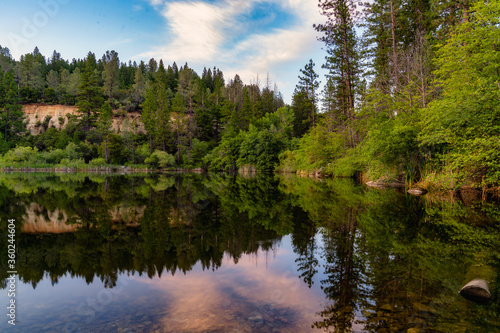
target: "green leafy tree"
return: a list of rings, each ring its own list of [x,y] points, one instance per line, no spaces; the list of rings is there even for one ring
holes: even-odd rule
[[[484,177],[495,182],[500,181],[500,144],[498,138],[500,134],[500,54],[498,50],[498,41],[500,41],[500,1],[487,2],[477,1],[472,5],[469,19],[458,24],[452,31],[449,39],[439,45],[435,61],[438,67],[435,73],[438,85],[442,90],[442,97],[433,101],[423,112],[422,120],[423,128],[419,137],[423,147],[435,152],[436,157],[441,158],[444,166],[464,171],[474,179],[480,180]]]

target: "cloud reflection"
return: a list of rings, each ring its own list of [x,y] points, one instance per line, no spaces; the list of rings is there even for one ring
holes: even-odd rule
[[[255,256],[243,256],[236,265],[229,257],[225,258],[222,267],[215,272],[209,271],[194,270],[184,275],[167,276],[151,279],[145,278],[141,281],[162,293],[159,297],[167,299],[169,309],[162,321],[162,326],[166,332],[183,331],[193,332],[212,331],[238,331],[245,332],[278,329],[282,332],[303,332],[312,331],[311,324],[318,319],[315,314],[321,310],[320,295],[315,295],[297,276],[296,272],[282,270],[277,266],[281,256],[286,255],[279,249],[276,257],[268,258],[267,263],[262,259],[265,254],[261,251],[257,262]]]

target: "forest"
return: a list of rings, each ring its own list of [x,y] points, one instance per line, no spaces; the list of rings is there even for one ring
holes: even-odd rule
[[[411,185],[417,182],[428,187],[455,188],[466,185],[487,186],[500,184],[500,1],[438,0],[375,0],[366,4],[347,0],[319,0],[318,6],[326,22],[314,25],[319,41],[323,43],[326,56],[322,66],[328,70],[322,92],[312,59],[298,71],[298,81],[289,106],[284,104],[282,95],[268,76],[261,84],[258,77],[250,83],[243,83],[239,76],[227,79],[219,68],[204,68],[201,75],[186,64],[182,66],[152,59],[147,62],[121,62],[117,51],[108,51],[100,58],[90,51],[83,59],[66,60],[56,51],[48,58],[37,49],[14,60],[7,46],[0,48],[0,167],[33,167],[62,166],[80,168],[109,165],[147,166],[156,169],[180,168],[185,169],[201,168],[216,171],[257,170],[261,172],[320,172],[325,175],[345,177],[361,177],[365,180],[399,180]],[[46,126],[51,119],[39,119],[42,134],[32,135],[27,131],[22,106],[29,103],[76,105],[79,115],[69,115],[67,124],[60,130]],[[138,131],[138,124],[132,121],[118,133],[111,129],[112,118],[139,110],[144,131]]]

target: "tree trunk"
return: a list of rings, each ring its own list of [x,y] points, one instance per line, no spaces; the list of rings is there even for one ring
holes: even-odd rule
[[[398,86],[399,82],[399,73],[397,55],[396,42],[395,27],[394,8],[393,4],[393,0],[390,1],[391,11],[391,25],[392,37],[393,55],[394,75],[395,81],[395,85]]]
[[[107,144],[107,136],[104,142],[105,146],[105,158],[106,164],[109,164],[109,156]]]
[[[178,145],[177,144],[178,151],[178,166],[180,166],[180,133],[178,128],[178,143],[177,141]]]

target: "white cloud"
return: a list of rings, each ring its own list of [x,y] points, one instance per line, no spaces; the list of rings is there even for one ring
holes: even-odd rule
[[[295,78],[299,68],[305,64],[305,58],[310,59],[319,47],[312,25],[322,21],[316,1],[298,0],[228,0],[211,4],[199,1],[165,2],[161,0],[148,0],[166,18],[168,43],[158,48],[139,55],[140,59],[152,57],[161,58],[168,63],[175,61],[182,63],[186,61],[192,66],[218,66],[224,72],[227,79],[238,73],[246,84],[259,75],[262,82],[269,71],[272,80],[279,81],[283,88],[291,84],[284,73],[279,71],[278,67],[284,68],[287,64],[290,71],[294,71]],[[258,3],[270,3],[277,5],[296,18],[287,29],[281,28],[273,29],[264,33],[254,33],[244,30],[248,22],[238,22],[238,16],[246,13]]]

